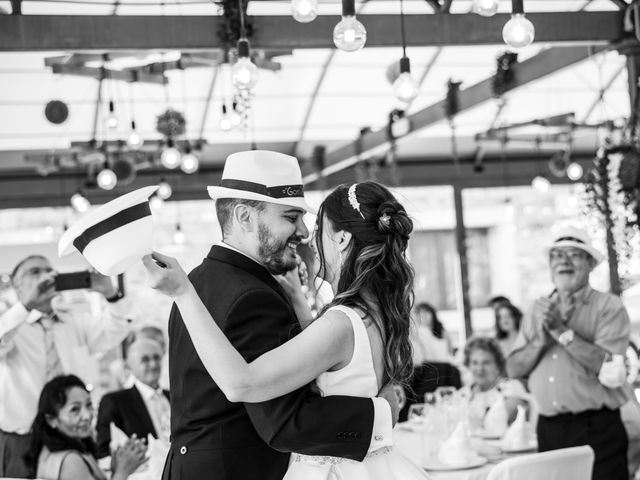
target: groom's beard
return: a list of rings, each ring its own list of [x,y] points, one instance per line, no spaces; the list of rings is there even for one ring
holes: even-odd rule
[[[272,275],[281,275],[295,268],[297,264],[295,256],[296,251],[287,245],[290,243],[300,244],[300,238],[294,235],[283,241],[274,237],[268,227],[264,224],[258,225],[258,257],[260,261],[268,270]]]

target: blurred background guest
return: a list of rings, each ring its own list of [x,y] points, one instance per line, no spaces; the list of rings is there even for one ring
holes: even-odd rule
[[[520,309],[510,303],[505,303],[498,306],[495,310],[495,322],[496,337],[504,358],[508,356],[518,335],[521,320],[523,315]]]
[[[400,412],[399,418],[400,422],[406,420],[410,406],[416,403],[422,403],[425,393],[434,392],[438,387],[445,386],[461,387],[460,371],[452,364],[453,360],[450,343],[443,325],[438,318],[435,308],[427,303],[420,303],[415,308],[415,315],[412,321],[412,330],[410,338],[412,344],[414,368],[409,384],[405,388],[406,402]]]
[[[161,372],[159,382],[161,388],[169,390],[168,361],[168,357],[166,354],[166,338],[164,332],[159,327],[152,325],[146,325],[138,330],[128,335],[123,341],[121,345],[122,349],[122,358],[118,358],[112,361],[109,365],[109,371],[112,382],[112,387],[108,390],[119,390],[131,388],[134,384],[135,378],[126,362],[127,353],[131,344],[135,342],[137,339],[146,338],[153,340],[161,347],[162,355],[162,359]]]
[[[491,407],[500,398],[504,399],[509,423],[515,419],[518,405],[527,406],[526,398],[527,394],[520,380],[506,378],[506,362],[500,347],[495,339],[484,337],[476,337],[469,340],[464,349],[464,364],[470,371],[472,383],[465,387],[469,400],[469,415],[479,425]]]
[[[412,324],[413,330],[411,338],[414,365],[419,366],[426,362],[450,362],[452,358],[450,342],[447,336],[443,325],[438,318],[437,313],[434,307],[428,303],[424,302],[419,304],[415,307],[415,315]]]
[[[45,256],[31,255],[20,261],[11,274],[11,279],[18,301],[0,317],[0,391],[2,395],[2,404],[0,410],[0,477],[26,478],[34,473],[29,471],[23,459],[30,443],[29,430],[36,413],[39,395],[45,383],[56,375],[67,373],[82,373],[84,368],[92,361],[90,354],[106,351],[117,346],[130,331],[130,324],[125,315],[128,305],[110,278],[96,273],[91,273],[91,289],[102,294],[107,300],[109,306],[98,315],[93,314],[88,304],[66,303],[56,290],[54,280],[57,273]]]
[[[37,467],[37,478],[44,480],[106,480],[106,476],[98,466],[95,454],[96,448],[93,438],[93,430],[92,426],[94,411],[89,393],[81,380],[73,375],[57,376],[45,384],[39,399],[37,413],[32,428],[32,435],[30,449],[26,458],[28,463]],[[146,445],[141,441],[133,438],[115,452],[112,461],[112,480],[124,480],[145,462]]]
[[[110,444],[111,440],[110,423],[112,423],[130,437],[135,434],[139,438],[146,438],[149,433],[155,438],[160,438],[168,442],[170,431],[170,414],[169,391],[160,389],[159,383],[162,367],[163,350],[157,342],[149,338],[139,337],[127,348],[126,363],[134,379],[132,387],[106,394],[102,399],[99,408],[97,424],[97,457],[101,458],[110,455]]]
[[[506,297],[501,295],[497,295],[489,299],[488,304],[488,306],[494,310],[496,310],[499,306],[507,304],[511,304],[511,301]]]

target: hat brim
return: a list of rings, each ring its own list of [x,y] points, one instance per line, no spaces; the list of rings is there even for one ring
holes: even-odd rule
[[[303,209],[307,212],[316,215],[317,211],[308,205],[303,197],[293,197],[275,198],[257,193],[243,190],[232,189],[224,187],[214,186],[208,186],[207,188],[209,196],[213,199],[234,198],[239,199],[260,201],[272,203],[280,205],[290,206]]]
[[[68,228],[61,237],[58,243],[58,253],[60,257],[66,256],[77,250],[72,243],[90,227],[105,220],[124,209],[141,203],[148,200],[149,197],[158,190],[159,186],[155,185],[138,189],[121,196],[99,207],[94,211],[83,217]]]
[[[567,247],[576,248],[586,252],[594,258],[597,266],[599,264],[605,259],[604,255],[594,248],[589,245],[569,240],[563,240],[553,244],[545,248],[545,250],[548,255],[552,248],[558,248]]]

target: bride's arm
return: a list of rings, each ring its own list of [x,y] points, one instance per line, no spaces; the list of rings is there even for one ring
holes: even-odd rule
[[[248,364],[235,349],[215,322],[199,297],[195,289],[175,260],[154,253],[154,257],[158,258],[167,268],[160,267],[148,256],[143,260],[151,276],[152,286],[173,297],[182,317],[198,355],[210,375],[231,402],[261,402],[284,395],[308,383],[333,367],[346,362],[352,356],[353,332],[349,319],[341,312],[331,311],[313,323],[301,333],[281,346],[264,354]]]

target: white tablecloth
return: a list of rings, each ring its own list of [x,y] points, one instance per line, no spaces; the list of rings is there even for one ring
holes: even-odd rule
[[[429,476],[434,480],[485,480],[493,467],[502,460],[510,456],[500,453],[495,443],[490,442],[483,446],[490,455],[485,455],[490,459],[488,463],[480,467],[469,469],[446,471],[428,471]],[[423,440],[420,433],[396,427],[394,431],[394,448],[396,448],[418,465],[422,465],[423,461]],[[481,455],[486,452],[480,451]]]

